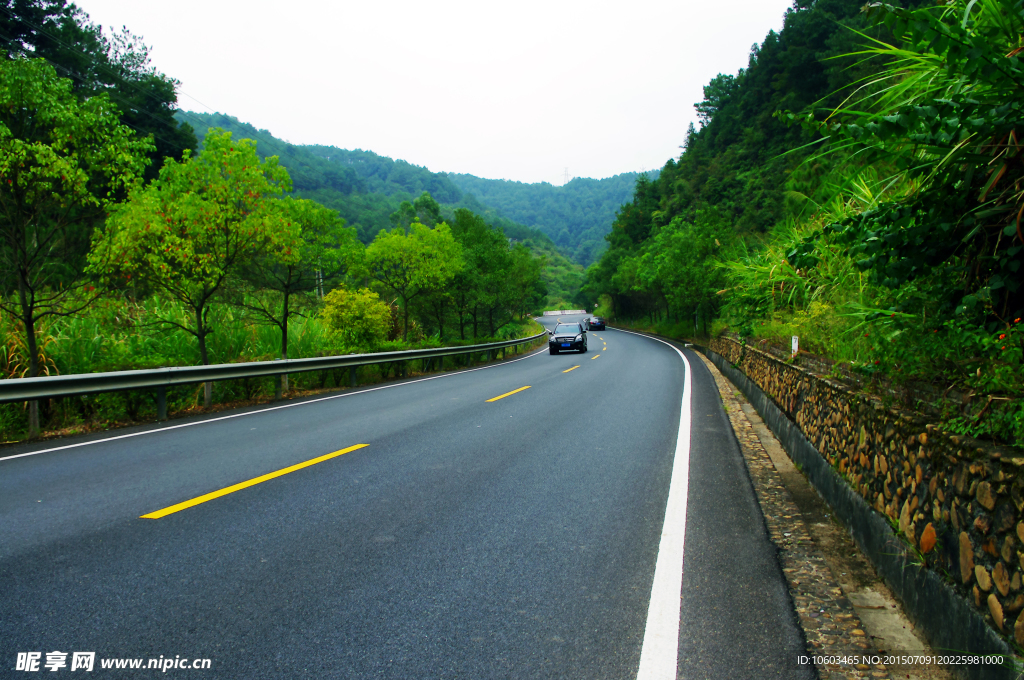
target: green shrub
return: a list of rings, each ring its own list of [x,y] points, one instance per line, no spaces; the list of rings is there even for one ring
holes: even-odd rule
[[[375,348],[381,346],[387,339],[392,327],[392,317],[391,308],[375,293],[365,288],[352,291],[340,286],[325,297],[320,316],[341,339],[343,344],[355,347]]]

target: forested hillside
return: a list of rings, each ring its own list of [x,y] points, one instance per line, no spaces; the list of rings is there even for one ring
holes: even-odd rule
[[[270,131],[261,130],[230,115],[178,111],[176,118],[193,126],[201,143],[208,128],[221,128],[240,138],[250,138],[257,141],[259,154],[264,157],[277,155],[292,176],[294,189],[298,194],[325,203],[339,212],[358,232],[361,240],[368,242],[381,230],[392,226],[389,216],[396,211],[403,200],[410,200],[427,190],[440,204],[459,205],[463,194],[443,173],[434,173],[401,160],[396,161],[362,150],[349,151],[333,147],[294,145],[274,137]]]
[[[953,431],[1024,444],[1024,356],[1022,266],[1024,262],[1022,147],[1018,136],[1024,127],[1019,91],[1023,78],[1024,1],[1018,0],[953,0],[944,3],[904,0],[903,7],[848,0],[798,0],[778,34],[773,32],[751,51],[748,67],[735,74],[721,74],[704,87],[704,100],[696,104],[701,128],[689,130],[682,156],[668,161],[657,178],[638,177],[632,199],[617,213],[604,255],[588,271],[583,297],[621,320],[645,320],[667,332],[690,335],[729,328],[745,337],[781,341],[798,334],[803,349],[826,355],[868,378],[899,386],[913,408],[916,385],[962,396],[937,413]]]
[[[599,257],[606,247],[604,239],[619,207],[630,199],[637,173],[624,173],[609,178],[601,179],[575,178],[563,186],[557,187],[547,183],[527,183],[479,178],[469,174],[450,174],[450,179],[461,191],[471,193],[509,219],[542,231],[576,262],[587,266]]]
[[[360,240],[369,244],[381,230],[392,229],[402,212],[412,209],[412,202],[426,192],[439,203],[442,217],[451,219],[458,208],[466,208],[479,215],[514,242],[521,243],[546,261],[542,276],[548,295],[547,306],[562,306],[575,299],[583,280],[583,268],[567,259],[563,251],[541,230],[523,226],[480,201],[471,191],[460,190],[445,173],[436,173],[403,161],[380,156],[370,151],[339,149],[331,146],[293,145],[232,116],[179,111],[176,118],[193,125],[201,142],[211,125],[232,132],[235,137],[255,139],[260,157],[276,155],[292,177],[295,195],[313,200],[338,212],[357,233]]]

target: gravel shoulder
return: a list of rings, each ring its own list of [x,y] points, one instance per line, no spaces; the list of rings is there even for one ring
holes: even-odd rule
[[[831,511],[794,464],[741,392],[706,358],[705,356],[697,354],[713,375],[748,468],[771,538],[778,550],[779,561],[788,582],[793,603],[812,655],[826,657],[858,657],[892,654],[907,655],[929,655],[933,653],[908,620],[887,587],[841,525],[832,518]],[[913,680],[943,680],[954,677],[943,667],[932,665],[902,666],[875,664],[819,663],[816,668],[821,677],[830,680],[845,678],[909,678]]]

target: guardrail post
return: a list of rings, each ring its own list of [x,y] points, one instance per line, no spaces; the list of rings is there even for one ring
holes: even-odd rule
[[[164,421],[168,420],[167,411],[166,388],[165,386],[159,386],[157,389],[157,399],[158,421]]]
[[[275,376],[275,401],[283,398],[283,374],[279,374]]]
[[[357,387],[357,366],[351,366],[349,371],[350,375],[350,387]]]

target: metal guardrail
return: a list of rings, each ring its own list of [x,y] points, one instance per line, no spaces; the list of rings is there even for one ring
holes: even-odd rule
[[[362,366],[413,360],[424,360],[447,356],[487,352],[489,357],[497,350],[535,341],[549,334],[545,331],[526,338],[467,346],[297,359],[264,361],[202,366],[192,366],[0,380],[0,403],[27,401],[60,397],[129,390],[158,389],[158,419],[166,419],[166,388],[171,386],[245,378],[272,376],[310,371]],[[356,382],[354,369],[351,373],[351,383]]]

